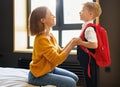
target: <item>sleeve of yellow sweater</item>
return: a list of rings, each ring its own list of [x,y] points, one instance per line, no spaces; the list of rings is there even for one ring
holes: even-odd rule
[[[58,52],[61,53],[63,49],[58,45]],[[53,37],[55,36],[51,33],[52,38],[54,39],[54,43],[57,43],[56,38]]]
[[[38,42],[39,47],[39,51],[37,51],[42,53],[42,57],[43,55],[45,59],[46,57],[46,61],[47,59],[51,64],[55,65],[59,65],[60,64],[66,59],[67,55],[63,52],[61,51],[63,50],[59,47],[57,43],[55,45],[55,42],[51,43],[48,39],[47,37],[42,37],[44,38],[40,38]]]

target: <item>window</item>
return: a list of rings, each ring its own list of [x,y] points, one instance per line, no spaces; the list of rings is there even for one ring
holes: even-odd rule
[[[46,6],[50,8],[52,12],[56,17],[56,26],[54,26],[52,31],[58,42],[62,47],[66,47],[64,46],[69,42],[72,37],[78,37],[80,33],[80,29],[81,25],[83,22],[80,20],[79,13],[82,8],[82,4],[88,1],[94,1],[92,0],[80,0],[82,1],[78,0],[52,0],[52,3],[51,0],[31,0],[31,11],[35,8],[39,6]],[[30,40],[29,47],[32,47],[33,46],[33,42],[34,38],[35,37],[29,36],[31,38],[29,38]]]
[[[49,0],[14,0],[14,7],[13,5],[14,13],[14,24],[13,22],[14,30],[14,52],[19,51],[19,52],[24,50],[24,52],[31,52],[31,47],[33,47],[33,43],[34,37],[30,35],[29,34],[28,29],[27,31],[28,17],[29,15],[33,9],[39,6],[45,6],[49,7],[52,12],[56,17],[56,26],[53,27],[52,31],[58,42],[61,46],[62,47],[64,47],[69,41],[72,37],[79,36],[81,25],[83,23],[80,19],[79,17],[79,13],[82,8],[82,4],[85,2],[90,1],[96,1],[94,0],[51,0],[53,1]],[[30,51],[27,50],[29,49]]]
[[[27,13],[26,2],[27,4],[26,0],[15,0],[13,1],[14,5],[13,4],[14,13],[13,11],[14,17],[13,15],[14,24],[13,22],[14,30],[13,28],[14,33],[13,38],[14,36],[14,41],[13,44],[14,42],[13,47],[14,47],[13,50],[14,52],[18,52],[19,50],[19,52],[25,50],[23,51],[27,50]]]

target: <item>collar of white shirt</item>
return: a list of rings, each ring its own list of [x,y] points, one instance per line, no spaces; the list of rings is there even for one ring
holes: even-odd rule
[[[82,24],[82,28],[83,30],[85,26],[90,23],[93,23],[93,21],[89,21]]]

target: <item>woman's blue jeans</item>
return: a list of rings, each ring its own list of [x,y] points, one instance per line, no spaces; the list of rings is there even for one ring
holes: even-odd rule
[[[79,79],[77,75],[71,72],[64,69],[63,69],[56,67],[53,71],[43,76],[37,78],[33,76],[31,72],[29,72],[28,78],[28,82],[31,84],[39,86],[51,85],[55,85],[57,87],[76,87],[76,84],[78,80]]]

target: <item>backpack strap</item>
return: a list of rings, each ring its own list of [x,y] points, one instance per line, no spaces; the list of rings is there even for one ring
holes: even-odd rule
[[[95,29],[96,25],[96,24],[89,23],[88,25],[87,23],[87,25],[82,32],[80,36],[80,38],[84,41],[85,41],[84,34],[85,30],[89,27],[94,27]],[[90,50],[89,52],[88,48],[80,45],[81,48],[87,53],[94,57],[94,55]]]
[[[93,53],[87,49],[88,48],[80,45],[81,49],[89,55],[88,68],[88,76],[91,77],[90,70],[90,64],[91,56],[95,57],[94,56]],[[81,39],[85,41],[84,34],[85,30],[89,27],[96,27],[96,25],[91,23],[87,24],[87,25],[82,32],[80,38],[81,36]]]

